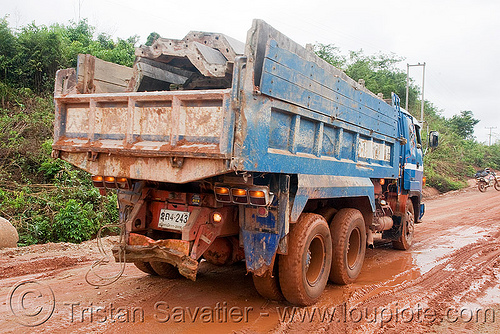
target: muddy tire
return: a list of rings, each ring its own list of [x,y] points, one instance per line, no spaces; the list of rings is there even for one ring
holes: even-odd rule
[[[267,299],[279,301],[284,299],[279,282],[279,271],[278,258],[277,258],[274,265],[272,273],[273,274],[267,273],[263,276],[258,276],[252,275],[254,285],[258,293],[263,297]]]
[[[399,240],[392,240],[393,248],[401,250],[408,250],[411,246],[413,241],[414,229],[415,218],[414,207],[412,201],[408,197],[406,204],[404,217],[403,215],[402,220],[402,233]]]
[[[495,190],[500,191],[500,183],[499,181],[495,181],[494,186]]]
[[[348,284],[354,282],[361,271],[363,265],[366,249],[366,231],[364,219],[360,211],[356,209],[348,208],[343,208],[335,215],[330,224],[330,229],[332,237],[333,247],[333,252],[330,276],[331,281],[338,284]]]
[[[279,281],[283,295],[290,303],[302,306],[312,305],[319,299],[327,283],[331,265],[332,251],[332,244],[331,237],[328,225],[326,221],[322,216],[312,213],[305,213],[301,215],[296,223],[290,226],[290,230],[288,244],[288,255],[279,255]]]
[[[481,181],[481,182],[478,183],[478,188],[480,192],[485,192],[487,189],[486,182]]]
[[[150,264],[152,268],[159,276],[170,279],[177,278],[180,276],[178,269],[174,266],[168,263],[164,262],[156,261],[151,261]]]
[[[158,275],[151,266],[152,265],[148,262],[134,262],[134,264],[136,267],[137,268],[145,273],[156,276]]]

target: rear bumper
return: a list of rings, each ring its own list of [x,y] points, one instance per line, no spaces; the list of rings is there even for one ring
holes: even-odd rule
[[[155,261],[166,262],[173,265],[178,268],[180,274],[194,281],[195,281],[199,264],[197,260],[189,256],[189,243],[184,241],[173,239],[155,241],[146,237],[131,233],[129,239],[130,245],[126,245],[124,249],[125,255],[124,257],[126,262],[148,262]],[[121,245],[116,245],[112,250],[116,261],[120,260]],[[123,260],[123,253],[121,257]]]

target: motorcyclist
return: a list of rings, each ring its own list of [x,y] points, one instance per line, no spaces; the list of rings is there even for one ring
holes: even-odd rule
[[[475,178],[484,177],[486,177],[491,174],[491,175],[495,176],[496,175],[494,171],[489,168],[486,168],[483,170],[478,171],[475,175]]]

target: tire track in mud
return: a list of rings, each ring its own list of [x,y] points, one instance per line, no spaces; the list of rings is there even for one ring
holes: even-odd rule
[[[470,244],[442,258],[448,258],[447,260],[437,265],[432,269],[418,278],[391,288],[386,289],[374,296],[369,296],[375,290],[380,290],[387,286],[389,281],[373,289],[356,291],[347,302],[348,308],[353,308],[373,310],[382,308],[401,309],[405,307],[414,308],[419,305],[433,310],[439,318],[444,316],[447,309],[453,307],[460,309],[465,303],[477,300],[477,297],[481,296],[486,288],[496,285],[500,277],[494,270],[500,268],[500,242],[498,238],[500,231],[487,239],[480,239],[476,243]],[[399,331],[408,332],[408,323],[391,324],[377,328],[375,324],[371,325],[350,324],[349,329],[376,332]],[[410,332],[421,332],[433,324],[431,323],[417,323]]]
[[[419,269],[414,267],[402,272],[383,282],[360,288],[353,292],[349,298],[349,302],[354,304],[362,302],[367,302],[374,298],[379,298],[387,294],[389,295],[400,290],[407,289],[414,285],[418,286],[421,282],[432,281],[437,281],[442,280],[448,276],[450,272],[449,268],[455,264],[460,264],[460,266],[468,260],[470,261],[474,255],[475,258],[486,247],[497,247],[492,245],[500,242],[500,230],[475,242],[467,245],[450,253],[435,259],[436,264],[434,268],[421,275],[418,271]],[[403,278],[412,277],[410,282],[399,283]],[[459,270],[461,267],[455,267],[454,270]],[[491,222],[491,219],[487,219],[486,221]],[[415,271],[418,277],[415,278]]]
[[[386,333],[419,333],[428,332],[432,326],[442,320],[450,308],[458,310],[465,305],[476,300],[483,295],[486,289],[494,286],[500,282],[500,230],[492,236],[480,239],[438,259],[440,263],[430,270],[417,278],[394,286],[394,282],[402,276],[407,275],[409,271],[404,272],[385,282],[356,290],[345,302],[342,313],[352,310],[361,310],[368,318],[361,321],[354,321],[344,314],[333,322],[321,323],[308,323],[306,327],[313,332]],[[417,307],[434,311],[437,321],[414,321],[410,323],[399,320],[382,323],[380,312],[383,308],[395,312],[407,307],[416,311]],[[276,333],[301,332],[306,324],[300,322],[282,323]],[[375,309],[379,312],[377,321],[367,321],[374,316]],[[392,312],[391,319],[394,320]]]

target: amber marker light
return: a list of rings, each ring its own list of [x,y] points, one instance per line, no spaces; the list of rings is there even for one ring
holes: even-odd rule
[[[426,184],[426,177],[424,176],[422,180],[423,184],[424,187]]]
[[[103,178],[102,176],[97,175],[93,175],[92,178],[93,185],[98,188],[102,188],[104,187]]]
[[[237,196],[240,197],[245,196],[247,195],[247,191],[244,189],[232,189],[232,194],[233,196]]]
[[[214,190],[216,197],[217,201],[223,202],[226,203],[230,203],[231,201],[229,193],[229,188],[225,187],[215,187]]]
[[[231,190],[232,200],[233,202],[241,204],[245,204],[248,202],[247,195],[247,189],[233,188]]]
[[[385,183],[385,179],[379,179],[379,181],[380,185],[384,185]]]
[[[106,188],[115,188],[117,187],[115,181],[115,177],[111,176],[105,176],[104,179],[104,183]]]
[[[222,220],[222,215],[218,212],[214,212],[212,216],[212,219],[214,223],[220,223]]]
[[[249,193],[251,197],[260,198],[265,198],[265,193],[263,191],[257,190],[250,190]]]
[[[221,195],[228,195],[229,193],[229,189],[224,187],[216,187],[215,189],[215,193]]]

